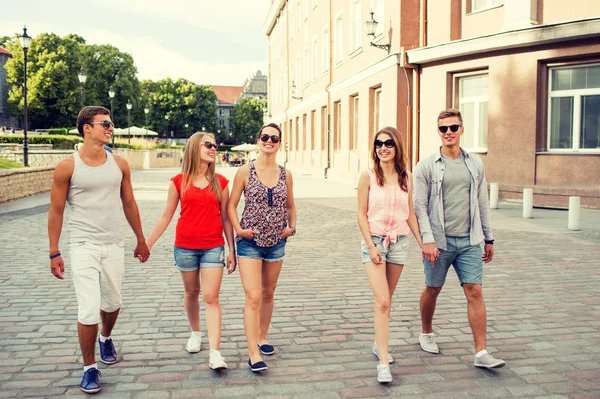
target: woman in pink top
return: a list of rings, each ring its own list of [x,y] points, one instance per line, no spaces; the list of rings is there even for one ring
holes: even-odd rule
[[[388,352],[389,320],[391,300],[408,255],[408,233],[412,232],[421,247],[421,239],[416,217],[413,210],[412,191],[412,175],[406,170],[405,155],[402,139],[398,131],[392,127],[384,127],[374,137],[372,156],[374,167],[362,173],[358,187],[358,222],[362,237],[362,255],[364,267],[375,298],[375,312],[374,319],[375,341],[373,352],[379,359],[378,370],[378,382],[392,382],[392,377],[389,365],[394,359]]]

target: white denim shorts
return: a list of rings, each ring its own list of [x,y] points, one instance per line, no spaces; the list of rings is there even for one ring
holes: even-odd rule
[[[398,264],[402,265],[406,264],[408,257],[408,241],[407,236],[398,236],[395,243],[390,242],[389,246],[386,249],[384,246],[385,236],[371,236],[373,243],[380,253],[382,260],[388,263]],[[364,239],[361,239],[362,245],[362,264],[372,262],[370,255],[369,249]]]
[[[78,322],[85,325],[100,324],[100,310],[111,313],[119,309],[122,303],[121,288],[124,272],[124,242],[112,244],[94,244],[87,242],[69,243],[70,259],[73,283],[78,303]]]

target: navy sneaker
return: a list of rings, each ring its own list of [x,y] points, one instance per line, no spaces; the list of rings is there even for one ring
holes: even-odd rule
[[[274,354],[275,350],[274,346],[273,346],[269,344],[264,344],[262,345],[258,345],[259,348],[261,353],[265,355],[270,355]]]
[[[99,377],[101,375],[100,371],[96,368],[90,368],[84,373],[80,387],[83,392],[88,393],[96,393],[100,390]]]
[[[98,339],[99,344],[101,361],[106,364],[113,364],[117,362],[117,353],[113,343],[112,339],[108,339],[103,343]]]
[[[260,361],[253,364],[252,364],[250,358],[248,361],[248,367],[254,372],[258,372],[263,371],[269,369],[264,361]]]

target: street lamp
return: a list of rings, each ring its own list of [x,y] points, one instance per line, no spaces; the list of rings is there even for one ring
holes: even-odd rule
[[[87,79],[87,77],[86,75],[83,67],[81,67],[81,69],[78,75],[79,82],[81,83],[81,105],[83,108],[85,101],[84,86]]]
[[[206,130],[205,126],[202,126],[202,131],[205,131]]]
[[[131,139],[130,130],[130,110],[132,109],[132,105],[129,99],[128,100],[128,104],[127,102],[126,107],[128,111],[128,144],[130,144],[130,137]]]
[[[372,37],[373,40],[376,36],[377,26],[380,23],[374,19],[374,12],[375,11],[371,10],[370,15],[370,19],[366,21],[367,29],[367,35]],[[386,50],[389,55],[391,48],[391,33],[390,36],[390,42],[387,44],[376,44],[371,40],[370,45],[383,50]],[[390,28],[390,34],[391,32],[391,26]]]
[[[24,166],[28,166],[28,143],[27,128],[28,123],[27,118],[28,114],[27,103],[27,56],[28,50],[30,46],[31,38],[27,33],[27,29],[25,26],[23,29],[23,35],[18,37],[22,46],[24,53],[24,83],[23,87],[24,107],[24,133],[23,150]]]
[[[113,100],[115,96],[115,92],[112,85],[111,85],[109,89],[108,93],[110,100],[111,107],[110,110],[111,116],[110,114],[111,118],[114,124],[113,107]],[[115,135],[113,131],[112,138],[112,148],[114,148],[114,137]]]
[[[167,114],[165,114],[165,118],[166,122],[165,127],[165,133],[164,137],[167,138],[168,128],[169,115]]]
[[[147,130],[148,132],[148,114],[150,110],[148,107],[145,107],[144,109],[145,117],[146,131],[146,135],[145,139],[148,140],[148,135]]]

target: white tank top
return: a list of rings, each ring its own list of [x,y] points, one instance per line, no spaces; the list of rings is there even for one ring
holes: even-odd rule
[[[71,209],[70,218],[67,231],[69,243],[86,242],[97,244],[110,244],[124,241],[124,225],[121,198],[120,194],[123,175],[112,154],[106,151],[107,159],[103,166],[91,167],[84,163],[76,150],[74,154],[74,168],[69,187],[67,201]]]

